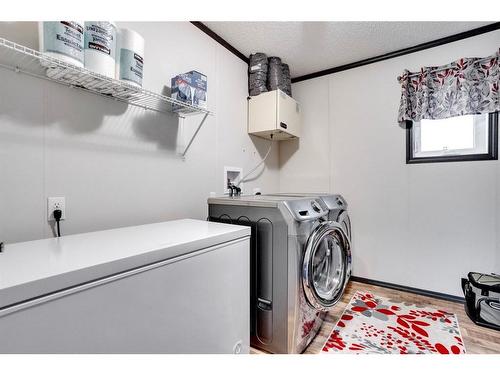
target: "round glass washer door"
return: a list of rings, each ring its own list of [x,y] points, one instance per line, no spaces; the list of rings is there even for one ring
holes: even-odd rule
[[[344,229],[336,222],[329,221],[319,225],[311,235],[306,245],[302,270],[302,279],[303,287],[307,302],[315,309],[323,311],[328,310],[338,302],[344,291],[350,275],[351,262],[350,241]]]

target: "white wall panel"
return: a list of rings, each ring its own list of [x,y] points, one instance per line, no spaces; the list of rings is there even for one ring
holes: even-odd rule
[[[187,119],[182,127],[175,116],[155,113],[48,82],[0,69],[0,196],[0,241],[19,242],[52,236],[52,230],[46,220],[46,196],[66,196],[67,219],[60,225],[64,234],[68,234],[182,218],[205,219],[207,214],[206,199],[211,191],[222,194],[223,165],[240,166],[245,172],[253,168],[265,153],[268,142],[248,136],[246,123],[247,65],[188,22],[133,22],[117,24],[137,30],[145,39],[144,88],[159,92],[170,85],[171,76],[191,70],[198,70],[208,76],[208,107],[217,114],[209,117],[192,145],[184,161],[175,153],[187,143],[201,117]],[[276,143],[267,163],[257,173],[258,178],[244,185],[244,192],[251,193],[253,186],[275,191],[279,188],[278,159],[279,147]],[[37,23],[0,23],[0,35],[37,48]]]

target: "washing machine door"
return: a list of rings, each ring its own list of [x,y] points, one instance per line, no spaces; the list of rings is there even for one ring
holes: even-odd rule
[[[302,271],[302,283],[307,302],[314,308],[321,311],[326,311],[336,304],[342,296],[350,276],[351,262],[350,241],[348,235],[339,223],[330,221],[321,224],[316,228],[310,236],[307,242],[303,260]]]

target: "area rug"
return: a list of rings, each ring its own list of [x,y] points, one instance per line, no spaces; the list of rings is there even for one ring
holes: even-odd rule
[[[399,301],[376,296],[370,293],[357,291],[354,295],[323,348],[321,354],[351,353],[420,354],[465,354],[465,349],[459,328],[457,318],[454,314],[428,306]]]

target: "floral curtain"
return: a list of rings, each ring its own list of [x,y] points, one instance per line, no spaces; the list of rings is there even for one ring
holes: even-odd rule
[[[398,78],[402,91],[398,119],[400,123],[408,120],[417,121],[424,119],[440,119],[469,114],[479,114],[500,111],[499,92],[499,85],[500,73],[499,64],[500,50],[497,54],[484,58],[463,58],[444,66],[421,68],[420,72],[412,73],[407,70]]]

